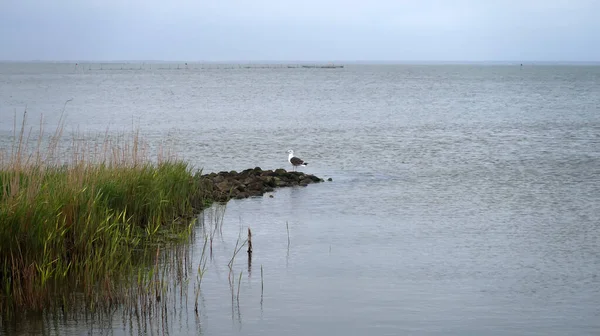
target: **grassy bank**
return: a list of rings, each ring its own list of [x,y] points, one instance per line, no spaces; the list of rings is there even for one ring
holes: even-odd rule
[[[192,215],[211,201],[186,163],[179,160],[158,156],[154,161],[148,158],[137,133],[124,142],[114,141],[107,136],[99,143],[81,143],[76,135],[66,151],[61,150],[62,126],[45,142],[42,130],[32,146],[24,121],[15,133],[10,148],[0,153],[0,302],[0,309],[5,312],[26,309],[39,310],[57,302],[56,295],[66,289],[71,292],[76,291],[85,298],[98,297],[99,290],[108,297],[115,296],[115,282],[135,274],[138,257],[156,254],[157,244],[189,232]]]

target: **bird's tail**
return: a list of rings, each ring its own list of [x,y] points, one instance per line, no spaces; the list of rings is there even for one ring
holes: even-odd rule
[[[301,165],[305,166],[309,163],[306,162],[302,162],[304,163]]]

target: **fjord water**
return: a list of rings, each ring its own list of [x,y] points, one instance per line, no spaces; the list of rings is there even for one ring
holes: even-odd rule
[[[186,66],[116,65],[32,64],[0,64],[0,136],[5,145],[12,134],[13,115],[27,109],[29,122],[34,124],[43,112],[45,129],[54,128],[66,100],[66,131],[105,132],[139,128],[144,138],[156,146],[164,143],[193,165],[206,171],[289,168],[286,151],[289,147],[310,164],[300,170],[334,181],[297,188],[281,189],[264,197],[230,201],[223,215],[222,232],[202,283],[199,321],[193,311],[193,292],[183,309],[174,309],[167,325],[160,328],[172,334],[315,335],[403,335],[592,335],[600,332],[600,66],[475,65],[348,65],[342,69],[252,68],[192,65]],[[58,321],[17,325],[13,331],[57,331],[72,335],[98,328],[113,334],[130,334],[122,318],[100,322]],[[227,267],[240,230],[252,229],[254,251],[251,267],[243,250],[236,259],[235,278],[242,272],[239,302],[232,303]],[[203,241],[195,240],[192,264],[197,267]],[[261,265],[264,271],[264,293],[261,299]]]

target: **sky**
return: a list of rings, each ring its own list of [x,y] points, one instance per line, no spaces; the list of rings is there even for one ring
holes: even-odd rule
[[[138,60],[188,61],[480,61],[600,61],[600,0],[294,0],[10,0],[0,0],[0,60],[83,61]]]

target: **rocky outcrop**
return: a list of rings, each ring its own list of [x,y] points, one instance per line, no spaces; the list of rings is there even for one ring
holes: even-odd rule
[[[294,171],[289,172],[284,169],[268,170],[263,170],[259,167],[252,169],[247,169],[241,172],[232,171],[206,174],[197,176],[203,188],[211,193],[212,198],[217,201],[226,201],[233,198],[239,199],[254,196],[260,196],[267,192],[275,191],[274,188],[300,186],[307,186],[308,184],[321,182],[325,181],[317,176]]]

